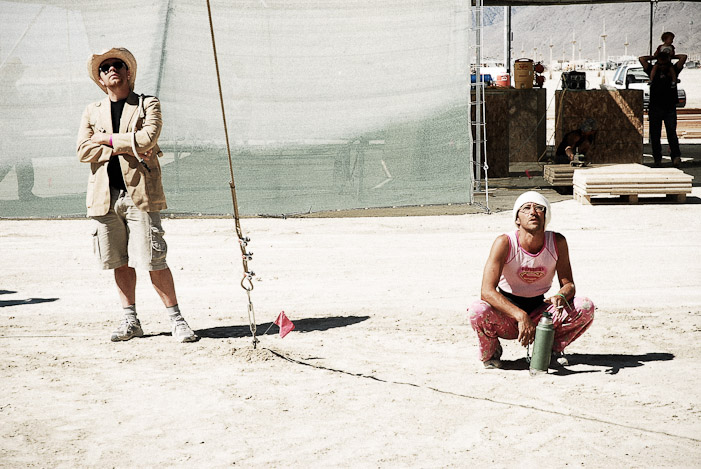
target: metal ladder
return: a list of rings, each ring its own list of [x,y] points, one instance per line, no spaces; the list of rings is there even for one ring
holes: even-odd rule
[[[475,83],[471,81],[470,94],[470,127],[474,135],[474,152],[471,169],[473,174],[472,195],[471,199],[473,204],[481,206],[489,212],[488,170],[486,146],[485,121],[485,83],[481,72],[483,31],[483,0],[474,0],[473,10],[474,14],[474,26],[470,31],[474,36],[475,40],[474,51],[475,67],[474,65]],[[484,205],[474,199],[474,195],[485,193]],[[471,119],[473,108],[475,119]]]

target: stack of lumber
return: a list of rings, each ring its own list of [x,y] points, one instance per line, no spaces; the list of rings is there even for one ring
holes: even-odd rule
[[[574,167],[568,164],[554,164],[552,165],[545,165],[543,169],[543,177],[551,186],[572,186],[573,184],[572,178],[575,170],[578,169],[587,169],[600,167],[608,165],[590,165],[582,168]]]
[[[687,108],[677,108],[677,134],[680,139],[697,139],[701,138],[701,114],[699,109]],[[644,124],[644,131],[646,136],[649,135],[649,121],[646,116]],[[662,130],[662,137],[666,139],[666,130],[663,125]]]
[[[693,176],[686,174],[679,169],[671,168],[652,168],[638,164],[623,164],[583,170],[576,169],[573,176],[573,189],[574,199],[582,203],[591,203],[591,197],[610,196],[619,196],[626,197],[629,203],[637,203],[639,195],[663,195],[674,198],[679,202],[684,202],[687,194],[691,193]]]

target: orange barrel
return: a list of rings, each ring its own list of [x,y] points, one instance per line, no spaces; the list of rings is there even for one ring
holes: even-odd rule
[[[514,61],[514,87],[517,89],[532,89],[534,80],[534,68],[532,59],[522,58]]]
[[[510,85],[510,77],[509,73],[504,75],[497,75],[496,82],[496,86],[499,87],[509,87]]]

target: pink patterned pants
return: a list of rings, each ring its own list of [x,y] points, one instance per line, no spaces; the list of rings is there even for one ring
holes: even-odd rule
[[[481,361],[490,360],[499,346],[499,338],[514,340],[518,338],[518,326],[516,321],[492,308],[487,302],[479,300],[473,303],[468,309],[468,317],[471,325],[477,334],[479,343],[479,353]],[[535,325],[539,321],[544,311],[548,310],[553,315],[555,332],[553,348],[553,352],[559,352],[585,332],[593,321],[595,308],[593,302],[585,297],[575,297],[570,303],[570,307],[563,309],[560,318],[554,306],[546,303],[529,314]]]

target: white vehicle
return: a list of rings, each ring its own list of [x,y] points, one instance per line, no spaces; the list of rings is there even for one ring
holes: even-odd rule
[[[644,110],[648,110],[650,87],[650,80],[643,68],[639,63],[630,63],[620,65],[616,70],[611,84],[604,85],[607,89],[639,89],[643,91],[643,104]],[[678,95],[677,108],[683,108],[686,104],[686,92],[677,84]]]

